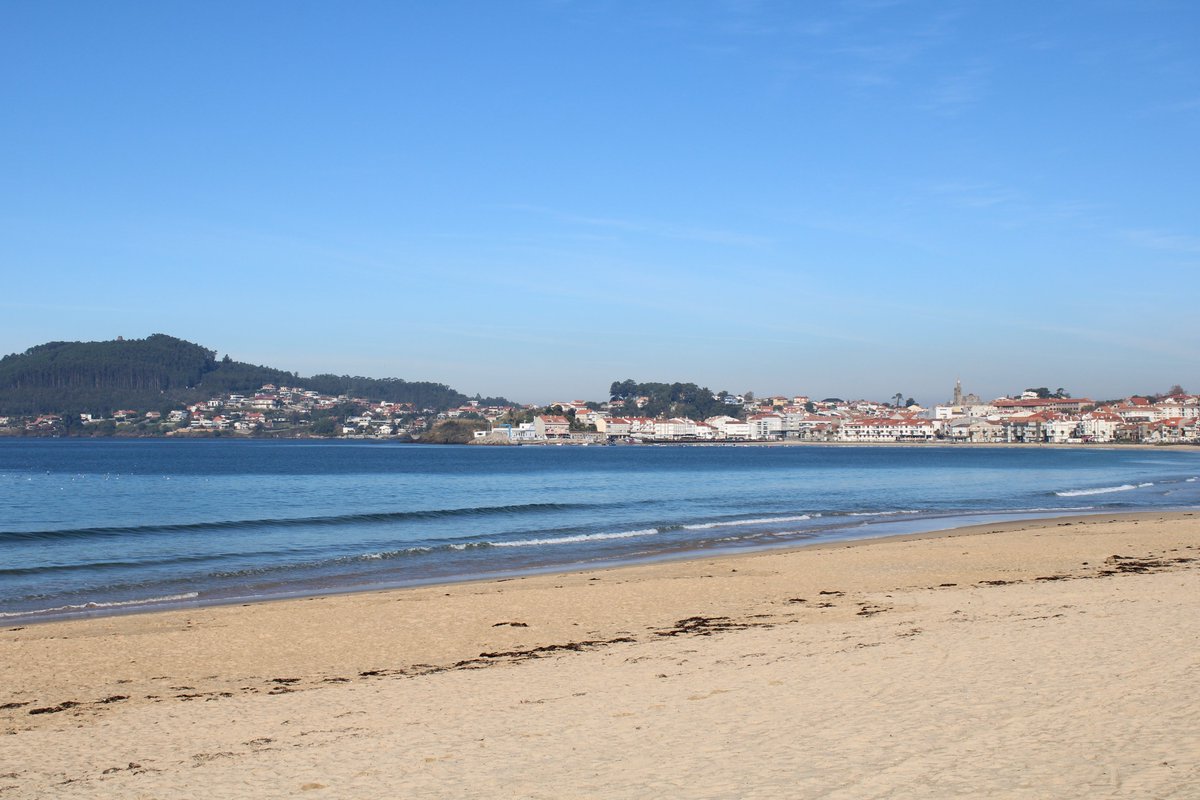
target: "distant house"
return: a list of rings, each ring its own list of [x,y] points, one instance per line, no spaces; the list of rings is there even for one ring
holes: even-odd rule
[[[716,438],[731,440],[744,440],[750,438],[750,423],[725,415],[720,415],[706,419],[705,423],[716,431]]]
[[[1006,415],[1029,414],[1045,412],[1070,413],[1076,414],[1080,413],[1085,405],[1093,405],[1092,401],[1086,398],[1051,398],[997,399],[991,404],[999,414]]]
[[[810,414],[805,411],[790,411],[784,415],[784,422],[783,429],[786,436],[805,439],[813,438],[814,432],[819,430],[824,431],[828,429],[830,422],[830,417]]]
[[[1100,443],[1107,443],[1115,440],[1117,431],[1123,423],[1120,416],[1108,411],[1095,411],[1083,416],[1080,421],[1080,434],[1084,441]]]
[[[621,438],[628,437],[631,432],[631,425],[628,419],[621,417],[602,418],[602,417],[597,419],[596,424],[598,431],[605,434],[609,438]]]
[[[557,401],[550,404],[549,408],[558,410],[565,413],[571,410],[575,411],[577,415],[581,413],[589,410],[586,402],[582,400],[574,400],[572,401]]]
[[[694,421],[685,418],[655,419],[654,430],[654,438],[664,440],[676,440],[696,437],[696,425]]]
[[[1004,440],[1004,428],[1000,423],[983,419],[965,417],[947,422],[945,430],[947,436],[951,441],[972,442],[1000,442]]]
[[[534,417],[534,423],[535,429],[539,438],[548,439],[565,439],[570,437],[570,421],[564,416],[546,415]]]
[[[755,440],[778,439],[782,437],[784,417],[773,413],[753,414],[747,420],[749,427],[749,438]]]
[[[625,417],[629,425],[629,436],[637,438],[655,438],[655,419],[647,417]]]
[[[1047,420],[1045,416],[1040,414],[1032,414],[1022,417],[1008,417],[1000,419],[1005,433],[1004,442],[1042,442],[1046,440],[1044,427]]]
[[[1046,441],[1050,443],[1065,443],[1082,441],[1082,432],[1080,420],[1064,417],[1047,419],[1043,426],[1043,431]]]
[[[895,442],[934,441],[942,427],[942,423],[929,420],[909,417],[893,418],[867,417],[855,417],[842,422],[838,429],[837,440],[849,442]]]
[[[586,425],[596,425],[598,430],[600,421],[609,415],[604,412],[585,408],[581,411],[577,409],[575,418],[578,423]]]

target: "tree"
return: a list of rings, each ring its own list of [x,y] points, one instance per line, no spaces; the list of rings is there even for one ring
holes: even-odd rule
[[[637,396],[639,384],[630,378],[623,381],[614,381],[610,387],[610,398],[613,400],[626,399],[632,397]]]
[[[1177,396],[1186,395],[1187,391],[1178,383],[1173,385],[1169,388],[1167,392],[1167,396]]]
[[[438,422],[427,432],[420,435],[419,441],[426,443],[445,444],[467,444],[473,440],[475,431],[487,429],[487,424],[483,422],[460,419],[451,419]]]
[[[310,428],[311,434],[321,436],[330,436],[335,434],[337,430],[337,423],[333,417],[327,416],[314,420]]]
[[[640,383],[626,381],[613,383],[611,388],[613,401],[625,401],[628,407],[631,398],[647,398],[637,413],[651,417],[662,415],[685,417],[697,420],[729,412],[729,407],[714,395],[710,389],[690,382],[662,383],[658,382]]]
[[[61,414],[61,425],[64,435],[70,436],[80,434],[85,427],[79,413],[73,411],[69,411]]]
[[[900,407],[903,402],[904,398],[903,393],[898,392],[892,396],[893,405],[896,407]]]

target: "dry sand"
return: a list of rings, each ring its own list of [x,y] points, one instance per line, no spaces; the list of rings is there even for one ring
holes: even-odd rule
[[[940,534],[521,579],[42,624],[0,631],[0,798],[448,797],[644,798],[1200,797],[1200,515],[1155,513],[991,525]]]

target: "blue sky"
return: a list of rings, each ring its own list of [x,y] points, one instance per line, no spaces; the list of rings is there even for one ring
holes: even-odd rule
[[[946,400],[956,377],[986,397],[1043,385],[1101,398],[1182,385],[1200,392],[1200,5],[1190,2],[852,2],[203,3],[6,3],[0,6],[0,352],[18,352],[41,342],[171,333],[241,359],[305,373],[332,372],[443,381],[461,390],[534,401],[604,396],[611,380],[689,380],[732,391]]]

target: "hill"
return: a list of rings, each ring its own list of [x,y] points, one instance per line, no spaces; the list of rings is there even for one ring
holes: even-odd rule
[[[352,396],[403,403],[440,410],[465,403],[470,398],[440,383],[328,375],[303,378],[292,372],[232,360],[228,355],[218,360],[216,351],[162,333],[141,339],[88,342],[49,342],[0,359],[0,415],[23,415],[83,412],[107,416],[116,409],[162,410],[224,394],[250,392],[268,383],[310,389],[324,394]]]
[[[709,389],[693,383],[638,382],[629,380],[612,382],[610,389],[611,401],[625,403],[632,402],[636,398],[643,398],[637,413],[646,416],[676,416],[699,420],[718,415],[742,416],[741,406],[730,406],[720,399],[726,392],[715,394]]]

